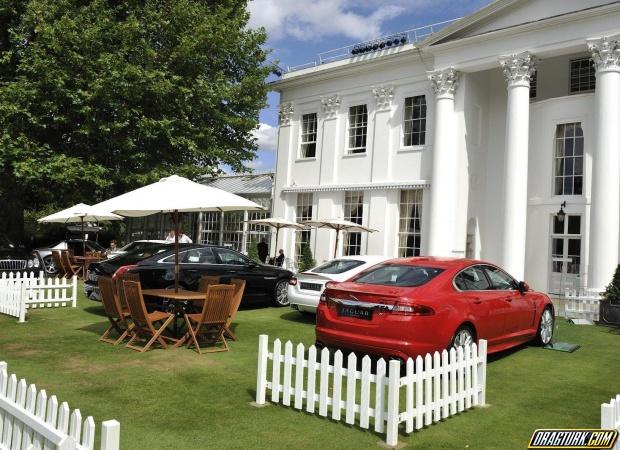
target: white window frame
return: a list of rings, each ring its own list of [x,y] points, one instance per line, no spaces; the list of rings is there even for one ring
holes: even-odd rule
[[[554,227],[556,214],[552,214],[550,222],[549,253],[549,259],[550,263],[549,268],[549,274],[558,273],[564,273],[562,272],[554,272],[553,267],[553,250],[553,239],[562,239],[566,242],[562,257],[568,253],[568,239],[580,239],[580,253],[579,272],[578,274],[566,272],[566,275],[573,275],[581,277],[584,272],[584,266],[585,259],[584,248],[585,244],[584,239],[585,217],[584,213],[566,213],[563,224],[564,228],[564,233],[555,233]],[[568,225],[569,217],[580,217],[580,234],[568,234]]]
[[[569,95],[576,95],[595,92],[596,86],[596,77],[594,71],[594,81],[595,87],[591,89],[584,90],[572,91],[572,68],[573,62],[587,60],[591,61],[592,59],[591,57],[584,55],[584,56],[572,58],[569,59],[568,70],[568,91]]]
[[[368,154],[369,144],[369,136],[373,136],[370,132],[370,112],[368,106],[368,102],[363,102],[359,103],[355,102],[347,106],[347,110],[346,113],[347,117],[345,133],[345,154],[348,156]],[[365,147],[350,147],[351,118],[351,108],[365,107],[366,111],[365,138]]]
[[[586,190],[586,166],[587,158],[585,158],[586,152],[586,131],[585,120],[582,118],[565,118],[567,119],[557,120],[553,121],[552,144],[551,182],[551,195],[556,198],[573,198],[584,197]],[[556,194],[555,188],[556,176],[555,172],[556,168],[556,148],[557,140],[556,136],[558,125],[579,124],[583,134],[583,152],[581,156],[582,160],[582,172],[581,176],[582,180],[582,185],[581,194]],[[574,190],[574,179],[573,181],[573,192]],[[574,172],[574,165],[573,167],[573,174]],[[566,175],[562,175],[563,178]]]
[[[426,93],[418,93],[411,95],[405,95],[400,102],[400,105],[402,105],[401,118],[401,122],[400,143],[400,147],[408,149],[417,148],[423,148],[427,146],[428,140],[429,107],[428,100],[427,102],[428,97]],[[406,111],[406,107],[405,103],[408,98],[423,97],[425,104],[425,112],[424,119],[425,123],[424,130],[424,135],[425,139],[423,144],[419,144],[405,145],[405,133]],[[420,119],[411,119],[411,123],[416,120],[422,120]]]
[[[301,112],[299,122],[299,146],[298,159],[303,160],[309,160],[316,159],[318,151],[318,144],[319,116],[317,112],[313,111],[309,111],[307,112]],[[312,115],[312,113],[315,117],[315,122],[314,141],[304,141],[304,136],[308,135],[308,133],[304,133],[304,116]],[[305,156],[303,152],[303,144],[311,144],[314,143],[315,147],[314,156]]]
[[[396,153],[408,153],[422,151],[432,146],[432,129],[434,117],[434,102],[430,100],[433,99],[434,95],[431,90],[417,89],[412,86],[412,89],[400,93],[394,101],[397,106],[398,110],[393,118],[399,120],[399,126],[393,128],[397,129],[398,136],[392,133],[392,138],[397,140],[398,144],[396,147]],[[425,141],[425,145],[404,146],[404,125],[405,113],[404,102],[407,97],[424,96],[426,100],[426,120]],[[418,84],[416,87],[420,87]]]
[[[402,235],[416,235],[416,232],[402,231],[400,226],[402,217],[401,215],[402,195],[403,191],[419,191],[421,196],[417,204],[420,211],[419,218],[419,240],[418,255],[421,255],[423,246],[422,242],[424,234],[424,230],[423,226],[424,220],[424,200],[426,196],[426,190],[421,188],[414,189],[406,189],[398,190],[397,201],[397,215],[398,213],[397,228],[396,253],[397,257],[401,257],[401,249],[405,249],[409,247],[400,247],[401,239]],[[415,247],[413,247],[415,257]]]
[[[345,191],[343,194],[343,216],[345,220],[349,220],[362,225],[364,221],[365,211],[366,210],[365,203],[365,194],[363,190],[357,191]],[[343,235],[343,255],[347,256],[350,255],[361,255],[364,251],[364,243],[360,232],[344,232]],[[362,208],[361,217],[359,217],[359,220],[354,220],[353,216],[347,215],[347,196],[360,195]],[[348,249],[348,238],[350,234],[355,234],[359,235],[359,253],[351,254]]]

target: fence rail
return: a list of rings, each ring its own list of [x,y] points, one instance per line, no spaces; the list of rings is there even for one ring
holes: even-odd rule
[[[25,379],[18,380],[15,374],[8,375],[6,362],[0,362],[0,448],[13,450],[28,449],[93,450],[95,443],[95,422],[91,416],[83,420],[79,409],[71,410],[66,402],[59,404],[55,395],[48,398],[45,390],[38,390],[34,384],[28,385]],[[102,422],[101,441],[101,450],[118,450],[120,438],[120,423],[114,420]]]
[[[18,272],[16,273],[2,273],[0,280],[0,313],[16,317],[20,323],[25,321],[27,309],[71,306],[76,308],[77,302],[77,275],[70,279],[60,278],[45,278],[42,271],[39,275]]]
[[[399,424],[403,422],[408,433],[475,406],[485,405],[487,341],[483,340],[469,347],[461,348],[407,360],[405,367],[405,375],[401,375],[401,362],[378,359],[375,372],[371,372],[372,362],[368,354],[361,359],[361,371],[357,355],[351,352],[344,363],[342,351],[336,351],[332,356],[328,349],[321,350],[319,354],[315,346],[309,346],[307,354],[303,344],[298,344],[293,352],[293,343],[286,341],[283,354],[280,339],[274,339],[272,352],[269,351],[268,335],[260,335],[259,340],[256,403],[261,406],[268,400],[335,420],[357,425],[369,430],[372,417],[374,432],[386,433],[386,443],[390,446],[397,445]]]
[[[585,319],[598,322],[600,314],[600,294],[604,289],[587,288],[583,288],[578,290],[574,289],[566,289],[564,297],[565,302],[564,313],[564,317],[568,318]]]
[[[620,434],[620,395],[616,395],[616,397],[611,399],[609,403],[605,403],[601,404],[601,429],[610,429],[617,430]],[[612,450],[620,450],[620,442],[617,440]]]

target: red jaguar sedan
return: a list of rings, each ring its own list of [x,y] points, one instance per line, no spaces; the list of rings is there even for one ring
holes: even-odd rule
[[[316,333],[317,345],[349,350],[381,356],[405,359],[448,348],[467,345],[480,339],[488,340],[488,353],[500,351],[535,339],[543,345],[551,342],[554,322],[553,304],[547,295],[532,291],[526,283],[517,281],[497,266],[483,261],[426,257],[417,257],[390,260],[370,268],[347,281],[339,283],[329,282],[321,298],[317,312]]]

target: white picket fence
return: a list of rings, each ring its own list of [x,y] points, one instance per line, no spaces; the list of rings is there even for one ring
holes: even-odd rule
[[[600,294],[604,289],[587,288],[583,288],[579,290],[571,289],[566,289],[564,297],[565,301],[564,317],[568,318],[585,319],[598,322],[599,321],[600,299],[601,299]]]
[[[41,449],[76,450],[93,450],[95,442],[95,423],[91,415],[83,421],[79,408],[71,411],[65,401],[59,405],[55,395],[48,398],[45,390],[38,390],[34,384],[28,385],[25,379],[17,380],[15,374],[8,375],[6,362],[0,362],[0,448],[10,450],[37,450]],[[114,419],[102,423],[101,434],[101,450],[118,450],[120,439],[120,423]]]
[[[342,351],[336,351],[330,364],[331,353],[324,347],[318,361],[316,346],[309,346],[307,358],[304,345],[299,343],[293,354],[293,344],[289,341],[285,342],[283,354],[281,341],[277,338],[273,343],[273,351],[269,352],[268,335],[259,335],[256,405],[266,404],[268,389],[270,393],[269,401],[313,413],[339,421],[343,420],[350,425],[357,423],[361,428],[368,429],[372,417],[375,433],[386,433],[387,446],[397,446],[399,424],[404,422],[407,434],[472,407],[485,405],[487,344],[484,339],[470,347],[460,348],[406,360],[405,375],[401,376],[401,362],[391,360],[386,371],[386,361],[382,359],[377,360],[375,373],[371,373],[371,358],[367,355],[361,359],[361,371],[357,370],[359,358],[351,352],[344,367]],[[405,395],[401,399],[401,387]],[[360,389],[358,396],[358,380]]]
[[[0,313],[17,317],[19,322],[25,322],[27,309],[71,306],[75,307],[77,303],[77,275],[70,279],[60,278],[45,278],[42,272],[37,276],[33,273],[9,273],[3,272],[0,278]]]
[[[616,395],[616,397],[611,399],[609,403],[605,403],[601,404],[601,429],[612,429],[617,430],[620,434],[620,395]],[[618,439],[613,448],[613,450],[620,450],[620,439]]]

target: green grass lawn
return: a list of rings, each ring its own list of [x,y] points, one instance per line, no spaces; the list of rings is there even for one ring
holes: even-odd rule
[[[83,416],[92,415],[99,426],[102,420],[115,419],[121,422],[121,449],[281,448],[328,449],[334,448],[373,449],[385,436],[278,405],[256,408],[249,406],[255,396],[257,345],[259,333],[310,345],[315,341],[312,321],[289,309],[263,308],[239,311],[236,332],[241,341],[231,343],[231,352],[200,355],[187,349],[155,350],[142,354],[96,341],[107,325],[101,304],[80,297],[78,307],[28,311],[28,323],[18,324],[14,318],[0,315],[0,359],[9,363],[9,370],[82,411]],[[620,331],[602,327],[569,325],[561,322],[556,331],[558,340],[578,343],[583,347],[572,354],[549,351],[531,345],[489,358],[487,401],[490,407],[470,410],[409,435],[401,434],[399,441],[415,448],[525,449],[534,429],[560,427],[599,427],[600,404],[620,392]]]

